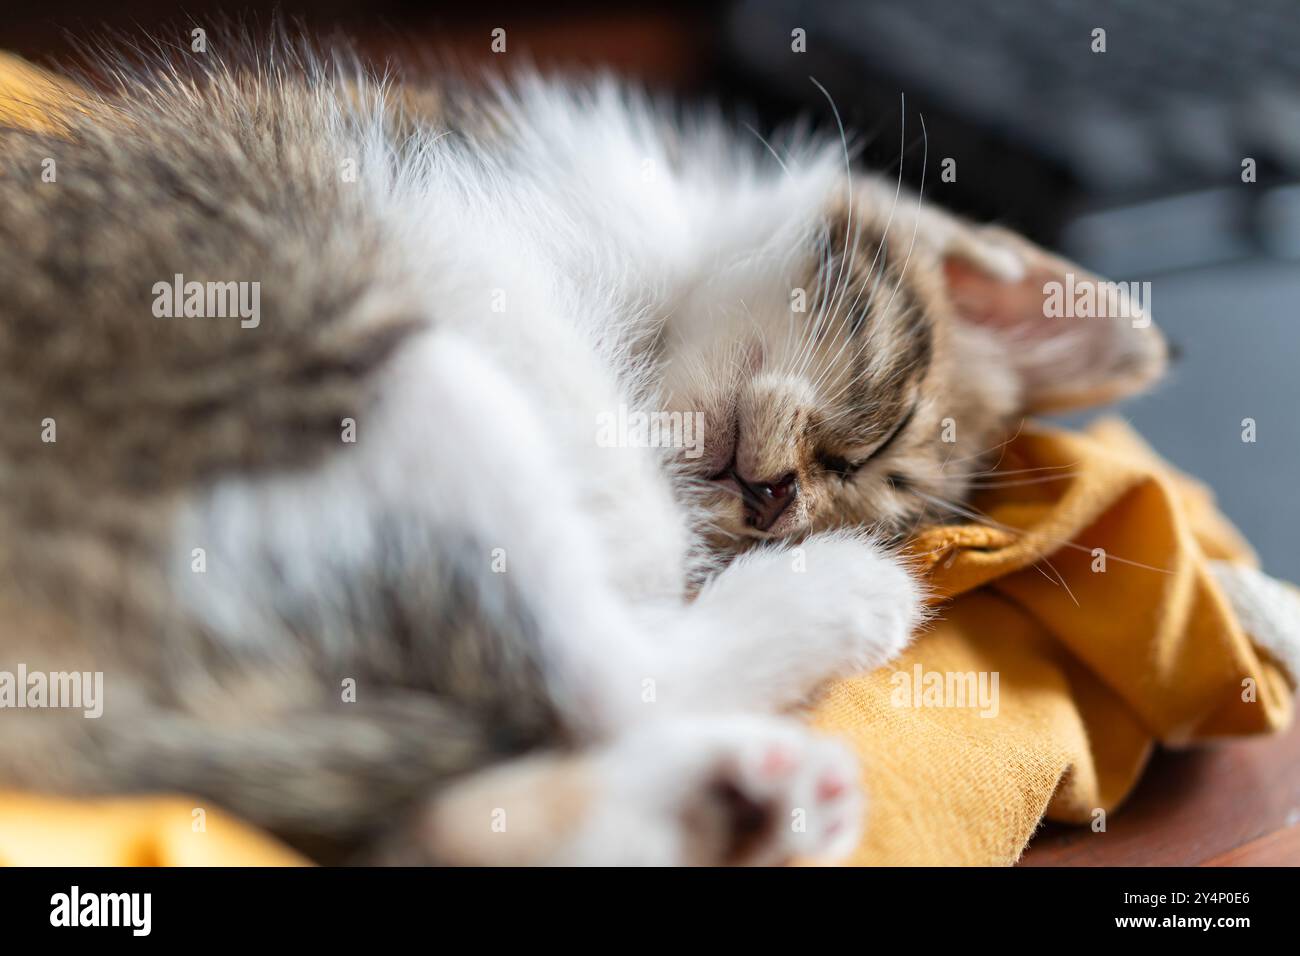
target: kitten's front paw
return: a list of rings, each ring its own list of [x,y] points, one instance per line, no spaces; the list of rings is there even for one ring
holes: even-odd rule
[[[854,755],[838,740],[813,733],[799,723],[783,718],[739,716],[657,725],[614,747],[604,764],[612,819],[592,829],[601,838],[583,849],[594,858],[632,839],[639,843],[633,861],[702,865],[776,865],[798,857],[828,860],[844,857],[858,844],[865,804],[860,785],[860,768]]]
[[[711,581],[698,597],[686,618],[688,641],[679,641],[673,648],[689,666],[680,667],[675,684],[664,683],[667,691],[677,688],[676,705],[682,710],[738,710],[782,708],[801,701],[827,679],[880,667],[899,654],[924,616],[920,587],[898,559],[887,555],[862,534],[837,533],[816,536],[795,547],[763,549],[743,556]]]
[[[808,609],[810,623],[840,645],[841,666],[853,671],[870,670],[888,663],[902,652],[925,617],[922,588],[900,559],[890,556],[861,535],[834,533],[818,535],[791,550],[797,556],[801,554],[807,579],[797,600]]]
[[[794,681],[819,681],[829,676],[872,669],[886,663],[900,653],[924,616],[921,588],[902,563],[859,533],[838,532],[818,535],[790,548],[760,550],[743,556],[714,580],[697,604],[718,618],[730,618],[727,630],[733,641],[747,641],[750,646],[735,655],[739,669],[758,673],[764,661],[773,673],[785,673]]]

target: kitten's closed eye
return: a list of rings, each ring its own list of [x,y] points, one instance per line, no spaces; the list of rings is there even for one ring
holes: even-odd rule
[[[884,438],[864,455],[859,456],[855,459],[827,452],[819,453],[817,457],[819,464],[828,471],[844,479],[850,478],[868,463],[884,454],[897,440],[914,418],[918,403],[914,402],[906,413],[897,421]]]
[[[896,473],[892,473],[886,476],[886,480],[890,486],[892,490],[899,492],[906,492],[913,489],[912,480],[902,474]]]
[[[837,455],[823,453],[818,455],[818,461],[824,469],[843,479],[849,478],[861,468],[865,461],[851,462],[845,458]]]

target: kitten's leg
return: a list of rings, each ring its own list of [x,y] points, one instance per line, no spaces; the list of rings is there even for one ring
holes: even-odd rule
[[[651,640],[616,581],[619,567],[581,496],[582,483],[572,473],[573,466],[526,393],[472,342],[446,334],[428,341],[425,352],[411,356],[405,392],[391,410],[395,445],[410,438],[414,423],[427,419],[429,408],[442,411],[425,447],[458,449],[453,465],[438,451],[413,461],[408,473],[438,489],[442,514],[473,525],[475,539],[499,546],[505,573],[484,575],[486,586],[510,587],[528,611],[546,666],[542,676],[577,737],[598,738],[607,728],[625,725],[628,712],[640,709],[642,680],[653,670],[646,662],[656,654]],[[672,508],[671,496],[661,495],[643,506]],[[659,568],[659,576],[682,575],[681,567]],[[490,554],[482,554],[482,567],[488,568]]]
[[[376,856],[382,862],[518,865],[543,863],[565,865],[772,865],[797,857],[839,857],[856,845],[863,811],[856,760],[838,743],[783,718],[728,716],[649,724],[604,747],[577,755],[545,754],[501,765],[467,778],[440,794]]]
[[[708,584],[683,616],[683,626],[663,636],[661,666],[666,679],[655,684],[670,707],[689,709],[775,709],[798,702],[829,677],[878,668],[899,654],[923,617],[920,587],[898,559],[890,556],[860,533],[837,532],[814,536],[799,546],[757,550],[741,557]]]

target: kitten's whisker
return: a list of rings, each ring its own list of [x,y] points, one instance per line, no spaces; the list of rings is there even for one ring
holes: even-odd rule
[[[802,378],[816,357],[816,352],[822,336],[822,327],[825,320],[829,303],[833,297],[833,283],[839,278],[831,245],[830,231],[828,227],[823,230],[824,244],[820,253],[821,259],[820,284],[817,310],[811,322],[804,322],[802,326],[802,347],[799,359],[792,372],[794,377]]]
[[[1046,471],[1060,471],[1075,468],[1079,463],[1077,462],[1066,465],[1057,465],[1018,469],[992,469],[969,472],[969,478],[978,478],[996,476],[1031,474]]]
[[[922,174],[918,192],[917,214],[915,218],[913,231],[906,256],[897,277],[894,290],[882,313],[887,315],[900,289],[914,250],[919,229],[920,213],[924,195],[925,175],[928,165],[928,137],[923,114],[918,114],[921,123],[924,143],[923,154]],[[863,336],[862,341],[852,359],[854,363],[869,341],[869,336]],[[852,384],[851,380],[828,402],[836,400]],[[900,150],[899,170],[900,184],[903,166],[903,154]],[[868,312],[875,298],[874,288],[868,303]],[[838,352],[833,361],[838,361],[839,356]],[[856,307],[856,297],[852,307]]]
[[[757,332],[761,350],[764,360],[770,353],[770,349],[765,328],[753,315],[746,302],[743,298],[739,300],[751,324]]]
[[[905,151],[905,123],[906,119],[905,102],[905,94],[900,93],[900,151],[899,168],[894,199],[891,205],[891,210],[871,265],[854,301],[849,310],[850,314],[855,309],[862,290],[871,279],[877,277],[864,311],[869,313],[879,285],[879,277],[883,276],[884,270],[876,277],[876,267],[880,262],[881,252],[886,248],[889,234],[896,212],[897,204],[900,197],[903,172],[903,162]],[[866,345],[869,337],[864,338],[859,354]],[[912,241],[915,242],[915,228]],[[928,136],[926,149],[928,153]],[[856,362],[857,355],[853,358]]]
[[[1002,454],[991,470],[995,472],[1005,453],[1006,447],[1020,436],[1027,418],[1022,417],[1015,433],[1003,441],[975,454],[952,460],[952,464],[959,464],[969,461],[979,459],[997,449],[1001,450]]]
[[[851,267],[851,240],[854,218],[852,168],[843,121],[833,98],[822,84],[810,75],[809,80],[819,89],[830,105],[840,135],[848,192],[848,208],[844,241],[845,255],[842,255],[834,286],[829,299],[822,301],[814,321],[811,338],[814,342],[820,337],[822,324],[834,313],[835,307],[834,302],[839,293],[842,281]],[[798,373],[801,377],[806,369],[800,368]],[[813,355],[816,351],[810,350],[809,354]]]
[[[1022,536],[1031,535],[1030,531],[1001,523],[971,506],[963,506],[917,489],[914,492],[918,497],[970,520],[1015,535]],[[1174,574],[1172,570],[1153,566],[1120,557],[1107,552],[1107,560],[1121,563],[1165,574]],[[1050,539],[1046,542],[1056,548],[1068,547],[1091,555],[1094,549],[1068,539]]]
[[[1003,488],[1020,487],[1063,481],[1073,480],[1078,477],[1078,472],[1066,474],[1024,479],[1014,479],[1003,481],[972,480],[968,482],[968,487],[979,490],[995,490]]]
[[[985,524],[1023,535],[1027,533],[1020,529],[1015,529],[1009,526],[1002,525],[976,509],[965,509],[943,499],[917,492],[922,497],[934,503],[952,510],[964,516],[968,516],[979,523]],[[1030,565],[1054,585],[1059,584],[1066,592],[1076,607],[1080,605],[1064,577],[1046,556],[1035,561]],[[1046,564],[1056,576],[1053,580],[1040,566],[1040,562]]]
[[[800,325],[800,347],[794,361],[790,363],[792,376],[801,377],[814,359],[817,345],[820,339],[822,326],[827,312],[827,305],[833,296],[832,273],[838,279],[831,250],[831,242],[829,228],[823,226],[819,258],[817,308],[811,319],[803,321]],[[795,315],[791,312],[791,322],[797,321]]]
[[[921,206],[924,192],[925,176],[928,163],[928,133],[925,126],[923,114],[919,113],[918,117],[921,124],[924,142],[923,153],[922,175],[919,183],[917,213],[909,248],[897,280],[894,291],[885,308],[886,313],[897,295],[900,288],[913,252],[918,232],[921,215]],[[900,155],[900,176],[901,174],[902,159]]]
[[[838,332],[843,331],[843,340],[835,354],[820,363],[814,375],[811,387],[814,392],[821,388],[830,375],[836,370],[841,355],[853,340],[853,336],[849,332],[849,323],[843,321],[844,316],[838,314],[834,317],[833,328]],[[870,335],[869,331],[862,336],[862,342],[857,346],[859,355]],[[856,248],[860,237],[860,229],[855,232],[853,243]],[[861,293],[861,287],[858,292],[848,314],[852,313],[852,308],[856,306],[857,298]]]
[[[921,524],[929,519],[932,513],[930,503],[925,503],[913,520],[905,533],[905,537],[910,540],[916,533]]]
[[[1055,579],[1048,575],[1040,566],[1039,562],[1035,561],[1031,566],[1041,574],[1052,584],[1062,586],[1077,608],[1080,606],[1076,598],[1058,569],[1056,569],[1048,559],[1044,558],[1040,560],[1046,564],[1052,571],[1056,575]]]
[[[822,399],[823,404],[830,405],[834,403],[858,382],[850,374],[843,383],[833,394]],[[893,377],[883,380],[879,384],[883,390],[889,390],[897,379],[902,378],[905,372],[904,368],[894,371]],[[869,345],[873,340],[868,337],[850,361],[856,362],[857,358]],[[837,416],[850,417],[855,413],[855,409],[843,409]]]
[[[787,354],[793,350],[794,354],[785,361],[786,370],[792,374],[797,374],[797,369],[802,366],[811,341],[808,335],[809,322],[800,320],[792,308],[788,314],[787,325]],[[829,261],[826,257],[826,251],[829,247],[829,230],[824,223],[817,223],[818,238],[816,243],[818,266],[816,274],[819,285],[817,291],[819,303],[828,293],[829,283]],[[792,340],[797,346],[792,350],[789,346]]]
[[[742,127],[754,135],[767,150],[779,165],[785,175],[789,176],[789,171],[786,164],[767,140],[755,129],[750,124],[741,122]]]

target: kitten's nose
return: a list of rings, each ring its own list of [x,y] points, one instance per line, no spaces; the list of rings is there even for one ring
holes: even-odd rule
[[[747,524],[764,532],[772,527],[798,495],[798,483],[795,474],[791,472],[773,481],[767,482],[750,482],[733,470],[732,475],[740,487],[745,505]]]

